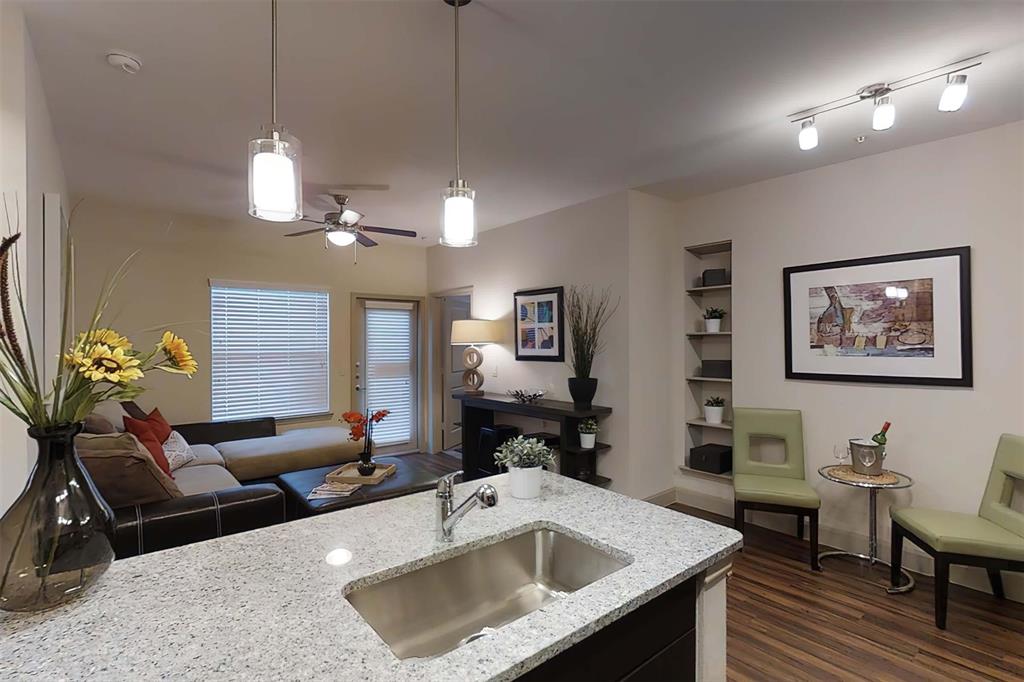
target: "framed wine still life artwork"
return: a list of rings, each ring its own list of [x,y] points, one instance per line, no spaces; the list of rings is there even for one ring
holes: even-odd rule
[[[563,362],[565,357],[564,352],[563,287],[549,287],[551,288],[517,291],[514,296],[515,324],[515,356],[517,361],[540,361]]]
[[[966,387],[973,386],[970,269],[970,247],[960,247],[831,262],[785,268],[783,272],[785,316],[786,378],[793,379]]]

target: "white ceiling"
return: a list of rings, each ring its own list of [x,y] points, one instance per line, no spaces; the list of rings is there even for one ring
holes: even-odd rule
[[[478,192],[478,221],[485,230],[625,188],[641,187],[666,197],[682,198],[1024,118],[1024,4],[986,2],[619,2],[476,0],[461,13],[463,36],[463,173]],[[269,2],[140,0],[130,1],[37,1],[24,4],[71,190],[187,212],[239,219],[246,214],[246,144],[269,115]],[[306,199],[336,183],[389,183],[388,192],[351,191],[353,207],[367,214],[366,223],[419,230],[423,244],[437,243],[440,192],[452,177],[451,9],[440,0],[350,2],[283,0],[280,9],[280,120],[303,141]],[[985,50],[993,53],[969,73],[970,97],[961,113],[940,115],[936,110],[942,79],[896,94],[897,126],[886,133],[872,133],[867,102],[818,118],[822,145],[812,153],[799,153],[788,113],[851,93],[862,85],[917,73]],[[143,72],[130,77],[106,66],[104,55],[113,47],[141,55]],[[281,225],[252,221],[263,229],[285,231]]]

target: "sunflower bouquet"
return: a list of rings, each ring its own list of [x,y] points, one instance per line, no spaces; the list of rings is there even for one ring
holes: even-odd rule
[[[103,286],[88,328],[72,339],[68,330],[71,313],[73,270],[72,246],[69,238],[64,255],[64,305],[62,314],[60,347],[66,349],[59,358],[51,385],[46,387],[41,378],[13,249],[21,234],[14,234],[0,241],[0,403],[31,427],[49,427],[80,422],[100,402],[106,400],[132,400],[145,390],[138,382],[148,371],[155,370],[191,376],[197,371],[197,365],[185,341],[170,331],[165,331],[157,344],[146,350],[137,350],[129,339],[112,329],[100,325],[111,295],[128,270],[132,257],[127,258]],[[15,324],[15,309],[20,314],[19,324]],[[24,348],[19,333],[24,333]]]

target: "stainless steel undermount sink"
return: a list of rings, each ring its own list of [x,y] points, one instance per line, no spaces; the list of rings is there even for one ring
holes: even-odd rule
[[[445,653],[542,607],[562,595],[582,588],[624,567],[629,563],[556,530],[545,528],[527,531],[507,539],[389,579],[352,590],[346,598],[400,659],[433,656]]]

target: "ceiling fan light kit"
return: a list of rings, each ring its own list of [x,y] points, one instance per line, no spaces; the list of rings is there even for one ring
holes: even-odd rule
[[[799,123],[798,144],[801,151],[809,151],[818,147],[818,134],[816,126],[816,116],[868,100],[875,102],[872,117],[872,130],[885,131],[895,126],[896,111],[892,96],[893,92],[925,83],[945,76],[947,84],[939,99],[938,110],[945,113],[958,111],[963,105],[968,93],[967,76],[964,71],[982,65],[980,59],[990,53],[984,52],[979,54],[894,81],[876,83],[862,87],[854,94],[796,112],[787,116],[792,123]],[[856,141],[861,142],[863,136],[859,136]]]
[[[272,46],[272,70],[271,79],[272,119],[270,124],[262,126],[258,136],[250,140],[248,151],[248,184],[249,214],[259,219],[277,222],[290,222],[302,219],[301,147],[302,143],[277,122],[277,0],[271,0]]]
[[[470,0],[443,0],[453,7],[454,21],[454,107],[455,177],[442,192],[442,213],[441,218],[442,228],[441,245],[459,248],[471,247],[477,245],[475,214],[475,192],[461,176],[460,157],[460,66],[459,43],[459,6],[469,4]]]

